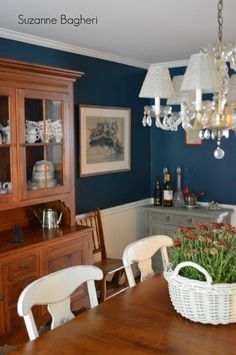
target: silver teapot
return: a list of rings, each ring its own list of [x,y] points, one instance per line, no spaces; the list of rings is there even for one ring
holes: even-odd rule
[[[34,210],[34,213],[37,218],[42,225],[42,228],[51,229],[58,228],[61,221],[63,212],[60,213],[59,218],[57,212],[58,211],[51,209],[46,209],[42,210],[40,209],[36,209],[38,210]]]

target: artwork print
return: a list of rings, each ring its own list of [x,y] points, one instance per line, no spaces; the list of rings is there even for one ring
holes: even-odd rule
[[[87,138],[86,157],[88,164],[100,163],[124,160],[124,120],[120,117],[109,117],[111,118],[92,116],[87,116],[87,123],[86,132],[88,136]]]
[[[96,174],[103,174],[119,171],[130,170],[130,109],[124,108],[103,107],[91,106],[80,106],[80,158],[81,176]]]

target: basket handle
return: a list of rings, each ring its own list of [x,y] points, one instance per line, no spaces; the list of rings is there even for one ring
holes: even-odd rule
[[[206,279],[206,281],[210,286],[212,283],[212,278],[207,271],[207,270],[202,267],[196,263],[189,261],[184,261],[186,262],[181,262],[181,263],[177,265],[173,273],[173,278],[177,276],[178,275],[180,270],[184,267],[189,266],[193,267],[202,273],[203,273]]]

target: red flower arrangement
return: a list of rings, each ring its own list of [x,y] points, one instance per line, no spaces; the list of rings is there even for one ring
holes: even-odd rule
[[[214,222],[209,225],[200,224],[194,227],[180,227],[174,236],[174,242],[170,257],[173,270],[179,262],[187,261],[193,261],[206,269],[211,276],[214,283],[236,283],[236,229],[232,225]],[[191,267],[186,267],[181,270],[181,275],[190,279],[205,280],[203,275],[197,270]]]

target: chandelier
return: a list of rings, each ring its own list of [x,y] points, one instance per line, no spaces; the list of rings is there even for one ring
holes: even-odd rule
[[[214,152],[215,159],[222,159],[225,153],[220,146],[222,137],[228,139],[230,130],[236,131],[236,73],[229,78],[227,61],[232,69],[236,72],[236,46],[233,44],[223,44],[223,19],[222,15],[223,7],[223,0],[219,0],[217,6],[218,14],[218,42],[214,44],[210,44],[200,49],[200,53],[191,55],[186,71],[184,76],[176,76],[171,80],[168,68],[154,64],[149,67],[140,92],[139,97],[155,99],[155,106],[144,106],[144,116],[142,122],[143,126],[151,126],[154,117],[156,127],[165,130],[176,131],[181,123],[183,130],[198,130],[200,139],[212,139],[217,141],[217,147]],[[202,100],[202,94],[211,94],[212,100]],[[171,105],[180,105],[180,112],[173,112]],[[166,106],[161,106],[161,99],[167,99]]]

